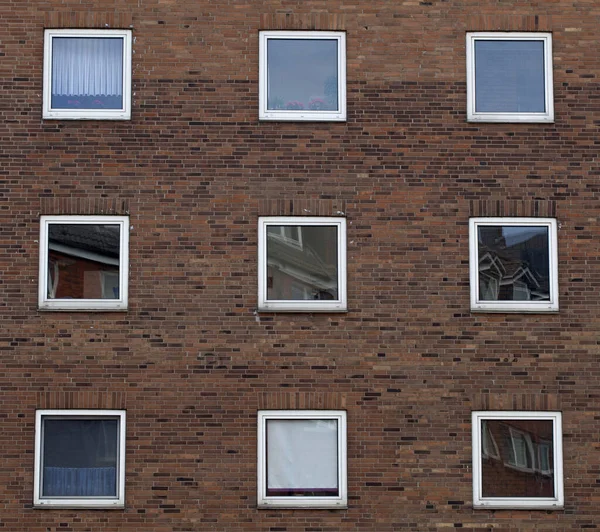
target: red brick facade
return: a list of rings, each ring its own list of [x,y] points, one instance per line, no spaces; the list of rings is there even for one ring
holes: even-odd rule
[[[316,0],[259,2],[199,0],[3,0],[0,76],[0,283],[3,293],[0,338],[0,528],[13,531],[190,531],[203,530],[292,532],[426,530],[570,530],[600,527],[597,491],[600,480],[599,301],[594,289],[600,286],[598,208],[600,93],[600,10],[594,1],[413,2]],[[32,506],[35,411],[42,408],[127,409],[126,507],[119,510],[45,510]],[[561,410],[563,419],[565,509],[561,510],[485,510],[472,508],[471,415],[472,410]],[[348,510],[256,509],[256,446],[258,409],[340,409],[348,411]],[[39,220],[42,215],[128,214],[130,218],[129,309],[125,312],[53,312],[37,310]],[[348,313],[257,313],[257,217],[268,215],[347,216]],[[472,216],[541,216],[558,218],[560,312],[553,314],[477,314],[470,312],[468,219]],[[128,121],[41,120],[44,28],[107,28],[133,29],[132,118]],[[338,30],[347,32],[347,122],[258,122],[258,31],[269,29]],[[553,32],[554,124],[495,124],[466,122],[465,33],[491,30]]]

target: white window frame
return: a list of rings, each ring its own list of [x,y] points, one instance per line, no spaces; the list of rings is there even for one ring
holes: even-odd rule
[[[515,469],[522,471],[529,472],[534,470],[536,462],[533,443],[531,439],[530,435],[518,429],[509,426],[510,441],[514,458],[514,462],[509,462],[506,464]],[[517,452],[517,447],[516,440],[521,440],[525,446],[525,451],[529,458],[530,465],[529,467],[526,460],[524,464],[519,462],[519,456]]]
[[[472,311],[493,312],[521,312],[525,313],[534,312],[555,312],[559,311],[558,292],[558,256],[557,233],[557,221],[553,218],[528,218],[506,217],[487,217],[485,218],[470,218],[469,223],[470,265],[470,294]],[[479,277],[478,228],[482,226],[520,226],[543,227],[548,228],[549,280],[550,301],[527,301],[523,300],[503,301],[479,300]]]
[[[467,120],[474,122],[478,121],[485,122],[554,122],[552,42],[552,34],[539,32],[475,32],[466,34],[467,82]],[[544,43],[545,102],[546,106],[545,112],[539,113],[477,112],[475,106],[476,102],[475,93],[476,89],[475,82],[475,44],[477,40],[500,41],[540,41]]]
[[[473,476],[473,508],[501,509],[505,508],[520,509],[539,509],[554,510],[561,509],[564,505],[563,469],[562,430],[562,412],[504,411],[474,411],[472,415],[472,454]],[[500,420],[504,421],[517,420],[549,420],[553,422],[553,449],[554,489],[555,497],[550,498],[538,497],[482,497],[482,458],[483,454],[481,433],[483,421]]]
[[[44,33],[43,105],[43,119],[80,120],[129,120],[131,116],[132,44],[132,31],[119,29],[47,29]],[[123,42],[123,107],[119,109],[52,109],[51,104],[52,76],[52,43],[54,37],[101,38],[121,38]]]
[[[126,440],[126,410],[83,409],[79,410],[65,409],[44,409],[36,411],[35,432],[34,490],[33,501],[35,507],[42,508],[123,508],[125,501],[125,462]],[[42,478],[43,466],[42,462],[43,448],[43,418],[55,418],[62,419],[66,418],[85,419],[117,419],[119,423],[117,469],[117,497],[42,497]]]
[[[258,412],[257,451],[257,487],[258,491],[257,502],[259,508],[277,507],[282,508],[308,508],[331,509],[342,509],[347,507],[347,420],[346,412],[341,410],[264,410]],[[338,480],[339,492],[338,496],[267,496],[267,446],[266,435],[267,420],[336,420],[338,429],[337,448],[338,464]]]
[[[258,254],[258,307],[260,311],[279,312],[347,312],[346,271],[346,218],[340,217],[317,217],[287,216],[285,217],[259,217]],[[317,226],[331,226],[337,228],[338,242],[337,256],[338,288],[338,300],[268,300],[267,295],[267,227],[280,225]]]
[[[259,37],[259,120],[297,121],[346,121],[346,37],[345,32],[331,31],[261,31]],[[268,51],[267,42],[271,39],[336,40],[338,45],[338,110],[268,110]]]
[[[488,424],[484,425],[485,419],[482,423],[482,430],[483,438],[481,443],[482,447],[482,457],[486,458],[490,458],[498,460],[501,458],[497,443],[494,436],[490,430]]]
[[[129,216],[99,216],[45,215],[40,217],[39,285],[38,298],[39,310],[76,311],[98,310],[103,311],[120,311],[127,310],[128,298],[129,244]],[[50,224],[79,224],[94,225],[103,224],[118,225],[120,234],[119,269],[119,299],[52,299],[47,297],[49,284],[48,265],[49,247],[48,230]]]

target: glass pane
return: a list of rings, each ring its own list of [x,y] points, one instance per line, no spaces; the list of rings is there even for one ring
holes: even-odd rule
[[[482,437],[497,443],[498,454],[482,451],[481,461],[482,479],[482,497],[555,497],[554,472],[549,464],[553,464],[553,420],[506,420],[486,420],[482,427]]]
[[[48,418],[43,420],[42,483],[42,497],[66,497],[117,496],[118,419],[58,419]]]
[[[544,113],[546,108],[545,97],[544,41],[535,41],[475,40],[475,102],[476,112],[483,112]]]
[[[478,227],[479,281],[479,301],[550,301],[549,248],[549,228],[544,226],[479,226]]]
[[[336,226],[267,226],[267,300],[338,300],[338,232]]]
[[[338,41],[331,39],[267,39],[268,70],[267,105],[268,110],[338,110]]]
[[[338,424],[336,420],[315,420],[266,420],[267,450],[267,495],[289,496],[293,495],[316,496],[328,495],[337,496],[339,492],[338,479]]]
[[[49,224],[48,231],[48,289],[47,298],[52,299],[119,299],[120,237],[120,226],[115,224]]]
[[[123,109],[123,49],[124,43],[122,38],[62,37],[54,37],[52,41],[52,63],[51,108],[56,109]]]

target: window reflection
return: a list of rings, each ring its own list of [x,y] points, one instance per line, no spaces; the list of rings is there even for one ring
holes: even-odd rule
[[[479,301],[550,301],[549,268],[549,241],[548,228],[540,226],[486,226],[478,226],[479,284]]]
[[[267,229],[267,300],[338,300],[338,232],[336,226],[269,225]]]
[[[482,451],[482,497],[554,497],[554,477],[553,422],[549,420],[486,420],[481,423]]]
[[[331,39],[269,39],[267,44],[268,68],[267,106],[268,110],[338,110],[338,41]]]
[[[120,226],[115,224],[50,224],[48,228],[48,299],[119,299],[120,295],[119,279],[120,257]]]

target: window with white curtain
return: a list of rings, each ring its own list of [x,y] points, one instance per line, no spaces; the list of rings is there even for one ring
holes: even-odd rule
[[[132,35],[130,30],[46,30],[45,35],[44,70],[44,93],[43,114],[44,118],[59,119],[129,119],[131,112],[131,49]]]
[[[56,507],[69,508],[73,507],[106,508],[120,507],[124,506],[125,422],[125,410],[37,410],[36,416],[35,476],[34,483],[34,504],[38,507]]]
[[[469,121],[496,122],[550,122],[554,121],[553,96],[552,55],[552,34],[535,32],[478,32],[467,34],[467,117]]]
[[[338,508],[347,506],[346,477],[346,413],[342,411],[277,410],[279,411],[260,411],[258,415],[258,454],[259,458],[258,485],[258,506],[263,507],[274,507]]]

